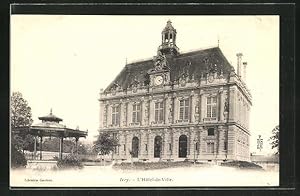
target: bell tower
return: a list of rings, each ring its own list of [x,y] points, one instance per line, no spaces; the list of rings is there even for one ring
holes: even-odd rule
[[[175,55],[179,54],[179,49],[176,45],[176,33],[177,35],[176,29],[172,26],[172,22],[169,20],[168,19],[166,27],[163,29],[162,34],[162,42],[158,49],[158,51],[162,53],[162,54],[169,55],[167,54]]]

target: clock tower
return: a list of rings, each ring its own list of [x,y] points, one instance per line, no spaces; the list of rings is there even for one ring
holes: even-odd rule
[[[170,83],[170,69],[165,55],[164,56],[159,50],[157,56],[154,56],[153,60],[154,64],[154,68],[149,70],[148,72],[150,79],[150,86],[155,87],[162,87],[162,86]]]
[[[166,85],[170,83],[170,67],[168,64],[167,57],[173,56],[177,56],[179,53],[179,49],[176,45],[176,34],[177,34],[176,30],[172,25],[172,21],[168,20],[166,25],[162,32],[162,40],[161,44],[158,49],[157,54],[158,55],[153,58],[154,65],[154,69],[150,69],[148,72],[150,79],[150,86],[155,87],[160,87],[164,85]]]

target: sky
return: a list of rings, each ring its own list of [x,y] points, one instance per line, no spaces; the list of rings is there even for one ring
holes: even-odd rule
[[[11,38],[10,42],[11,56],[10,63],[11,85],[11,93],[17,91],[21,92],[31,108],[34,123],[39,123],[38,117],[49,114],[51,107],[54,115],[63,118],[63,123],[69,127],[88,131],[87,141],[92,141],[98,133],[99,123],[99,94],[101,88],[105,89],[114,79],[126,64],[140,59],[151,58],[156,55],[157,49],[161,42],[161,32],[170,18],[177,33],[177,45],[182,52],[217,46],[219,41],[219,46],[230,63],[236,68],[236,53],[243,52],[243,61],[247,61],[247,79],[246,83],[252,94],[252,104],[250,116],[250,152],[262,153],[269,153],[273,152],[268,140],[274,127],[279,124],[279,16],[171,16],[148,16],[68,15],[11,15]],[[256,149],[256,141],[260,134],[264,141],[263,148],[261,152]]]

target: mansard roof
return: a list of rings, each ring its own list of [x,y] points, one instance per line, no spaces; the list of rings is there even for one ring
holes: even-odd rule
[[[186,74],[189,78],[193,78],[198,81],[204,73],[205,74],[212,70],[219,73],[222,72],[225,77],[230,73],[232,67],[223,54],[219,47],[214,47],[212,48],[204,49],[191,52],[184,53],[174,56],[166,56],[168,65],[170,69],[170,80],[173,82],[179,79],[182,74]],[[137,81],[142,86],[147,86],[149,83],[149,76],[147,72],[154,67],[154,63],[152,59],[149,60],[141,61],[133,63],[127,64],[123,69],[117,76],[113,82],[105,89],[105,93],[111,89],[115,86],[117,86],[125,90]]]

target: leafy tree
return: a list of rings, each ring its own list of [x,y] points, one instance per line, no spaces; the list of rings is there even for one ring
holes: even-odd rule
[[[276,148],[276,153],[274,154],[279,154],[279,125],[277,125],[272,131],[272,136],[268,139],[272,142],[270,144],[272,145],[272,149]]]
[[[18,150],[22,150],[24,153],[24,150],[28,150],[33,151],[34,139],[34,137],[25,133],[17,133],[16,134],[15,129],[19,127],[30,127],[33,121],[32,118],[31,109],[28,105],[27,101],[25,100],[20,92],[13,92],[12,96],[11,97],[11,131],[12,129],[11,138],[11,145],[17,149]]]
[[[115,147],[119,145],[118,142],[118,140],[114,138],[109,134],[111,133],[105,132],[101,132],[98,137],[96,141],[94,143],[93,150],[96,152],[101,154],[102,155],[106,155],[110,153],[115,151]]]

